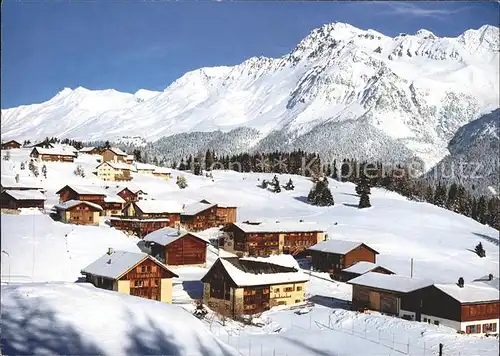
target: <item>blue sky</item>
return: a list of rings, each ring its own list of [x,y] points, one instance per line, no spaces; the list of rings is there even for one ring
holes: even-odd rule
[[[444,2],[418,3],[330,2],[256,2],[252,1],[226,2],[197,1],[161,2],[37,2],[4,0],[2,11],[2,58],[1,107],[6,108],[48,100],[65,87],[75,88],[81,86],[90,89],[114,89],[127,92],[134,92],[141,88],[156,90],[162,90],[187,71],[206,66],[237,64],[252,56],[265,56],[278,57],[288,52],[313,29],[330,22],[341,21],[365,29],[371,28],[391,36],[404,32],[412,33],[424,27],[439,36],[455,36],[470,28],[478,28],[484,24],[499,25],[499,3]]]

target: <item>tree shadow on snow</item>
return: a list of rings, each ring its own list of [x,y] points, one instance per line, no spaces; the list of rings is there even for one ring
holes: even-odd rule
[[[351,196],[359,198],[360,196],[358,194],[350,193],[341,193],[341,195]]]
[[[319,295],[315,295],[307,299],[309,301],[319,305],[329,308],[336,309],[340,309],[351,310],[350,304],[348,301],[332,297],[328,297]]]
[[[292,198],[294,198],[294,199],[303,203],[305,203],[309,205],[313,205],[309,203],[306,196],[297,196]]]
[[[192,299],[201,299],[203,296],[203,291],[204,287],[202,282],[199,280],[194,280],[190,281],[184,281],[182,282],[183,286],[183,288]]]
[[[497,246],[499,246],[500,244],[499,240],[494,238],[490,236],[479,233],[472,233],[475,235]]]
[[[358,209],[359,208],[358,204],[355,204],[343,203],[344,206],[350,207]]]
[[[96,345],[90,343],[82,338],[77,330],[71,325],[58,320],[55,313],[50,306],[41,300],[26,299],[16,296],[14,305],[2,305],[1,318],[1,335],[0,339],[2,354],[7,355],[33,355],[43,353],[57,355],[98,355],[103,353]]]

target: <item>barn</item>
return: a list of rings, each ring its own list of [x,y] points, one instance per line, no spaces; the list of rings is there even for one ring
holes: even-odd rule
[[[34,208],[43,209],[46,198],[42,192],[32,189],[34,190],[6,190],[0,193],[0,207],[4,209]]]
[[[85,277],[86,281],[99,288],[107,289],[139,297],[170,303],[172,302],[172,278],[178,277],[175,273],[171,272],[165,265],[148,254],[123,251],[115,251],[109,248],[108,252],[82,270],[81,272]]]
[[[151,247],[151,254],[156,258],[164,263],[168,266],[180,266],[191,265],[204,266],[206,262],[206,253],[208,242],[200,236],[192,232],[183,231],[171,227],[167,227],[151,232],[143,238]]]

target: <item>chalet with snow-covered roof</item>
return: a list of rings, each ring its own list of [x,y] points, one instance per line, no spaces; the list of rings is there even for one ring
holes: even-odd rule
[[[98,148],[91,146],[87,147],[84,147],[79,150],[79,153],[87,154],[92,155],[99,154],[99,152]]]
[[[0,208],[5,209],[34,208],[43,209],[46,198],[43,193],[38,190],[33,189],[31,190],[6,190],[0,193]]]
[[[432,281],[393,274],[387,274],[372,272],[368,272],[347,282],[353,286],[352,291],[352,306],[354,310],[361,310],[368,309],[396,316],[403,316],[406,305],[404,297],[409,293],[422,288],[432,285]]]
[[[256,256],[266,256],[283,253],[296,255],[301,252],[323,240],[323,235],[324,229],[316,223],[302,222],[258,222],[254,223],[248,222],[238,222],[230,224],[223,229],[227,236],[224,243],[224,249],[234,252],[240,252],[245,255]]]
[[[153,176],[164,180],[167,181],[171,178],[171,170],[170,168],[162,167],[155,167],[154,171],[152,172]]]
[[[189,265],[204,266],[206,263],[206,253],[208,241],[195,233],[168,227],[151,232],[144,237],[144,241],[151,247],[151,254],[156,258],[168,266],[184,266]]]
[[[436,284],[412,291],[403,298],[401,306],[400,315],[408,319],[447,326],[455,329],[460,332],[479,335],[488,334],[498,334],[499,330],[500,301],[499,290],[493,286],[479,282],[464,283],[463,277],[455,284]]]
[[[237,220],[237,206],[233,204],[230,204],[218,201],[219,202],[215,203],[217,206],[217,214],[220,220],[222,220],[224,225],[229,225],[227,224],[235,223]],[[207,204],[212,204],[211,202],[205,199],[204,199],[199,202]]]
[[[124,187],[126,188],[120,189],[116,194],[126,201],[126,203],[135,202],[139,200],[140,200],[141,196],[145,194],[142,190],[138,189],[134,189],[129,187]]]
[[[36,190],[43,191],[43,187],[41,186],[40,182],[33,178],[29,177],[19,177],[19,175],[15,176],[2,175],[0,179],[0,188],[1,192],[8,190]]]
[[[102,152],[101,150],[102,162],[114,162],[118,163],[119,162],[127,164],[126,163],[126,159],[128,155],[126,153],[119,149],[114,147],[104,149]]]
[[[186,230],[195,231],[199,231],[207,229],[213,227],[222,226],[223,224],[222,219],[218,219],[217,210],[217,204],[207,204],[199,202],[189,204],[183,206],[183,212],[181,215],[181,224]]]
[[[106,161],[99,164],[96,168],[97,177],[105,181],[128,181],[132,180],[131,172],[131,168],[128,164],[119,162],[110,161]]]
[[[305,298],[305,289],[308,278],[304,273],[292,267],[260,261],[227,257],[218,259],[201,280],[204,284],[203,302],[213,310],[227,316],[248,315],[259,313],[278,305],[291,305],[304,302]]]
[[[138,162],[136,162],[134,166],[137,173],[142,174],[149,175],[153,175],[153,173],[158,167],[155,166],[155,165]]]
[[[2,141],[1,148],[3,150],[14,149],[18,149],[22,147],[22,144],[17,141],[13,140],[9,140],[11,141],[3,142]]]
[[[125,159],[125,163],[132,165],[134,161],[134,155],[127,155]]]
[[[121,215],[126,202],[125,200],[116,194],[110,193],[104,198],[104,202],[105,203],[101,204],[105,216],[117,215]]]
[[[334,239],[324,240],[308,248],[312,259],[312,266],[315,270],[329,273],[336,279],[342,279],[342,270],[360,261],[375,263],[378,252],[362,242],[348,241]]]
[[[180,217],[183,210],[182,206],[175,201],[163,200],[139,200],[139,201],[127,203],[122,211],[122,216],[112,216],[110,219],[111,226],[142,238],[144,236],[149,233],[165,227],[180,227]]]
[[[136,252],[116,251],[109,249],[109,251],[91,264],[80,271],[85,277],[86,281],[99,288],[116,291],[130,295],[168,303],[172,303],[172,278],[179,277],[165,266],[165,265],[148,254]]]
[[[70,185],[66,185],[55,193],[59,195],[59,202],[63,203],[70,200],[76,200],[93,202],[102,206],[104,203],[104,199],[107,195],[106,191],[102,188],[98,186],[86,186]]]
[[[99,217],[103,209],[100,205],[88,201],[70,200],[65,202],[58,204],[53,207],[56,213],[56,219],[66,223],[74,224],[79,225],[99,225]]]
[[[30,157],[38,161],[43,162],[74,162],[74,158],[77,157],[75,153],[69,150],[65,150],[60,148],[46,148],[34,147],[30,154]]]
[[[355,263],[349,267],[345,268],[341,271],[341,281],[347,281],[351,279],[355,278],[363,274],[370,272],[389,274],[396,274],[388,269],[384,267],[374,263],[365,261],[361,261]]]

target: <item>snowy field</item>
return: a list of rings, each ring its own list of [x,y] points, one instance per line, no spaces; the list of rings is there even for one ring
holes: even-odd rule
[[[263,179],[270,180],[274,174],[241,173],[222,171],[213,172],[214,180],[173,170],[173,179],[165,182],[157,178],[133,173],[133,180],[129,185],[143,189],[153,198],[175,200],[184,205],[203,199],[216,203],[238,205],[238,220],[314,221],[323,225],[331,238],[364,242],[378,251],[377,262],[399,274],[410,275],[410,259],[414,258],[414,276],[441,282],[455,282],[462,276],[466,282],[490,273],[499,275],[498,231],[468,218],[428,204],[409,201],[397,194],[379,189],[372,189],[371,208],[358,210],[354,184],[331,181],[330,185],[335,201],[333,207],[315,207],[304,201],[313,183],[301,176],[277,175],[283,185],[292,177],[296,188],[276,194],[257,187]],[[498,355],[498,339],[460,335],[448,328],[383,316],[358,314],[348,310],[347,302],[351,297],[351,286],[333,281],[326,274],[313,272],[307,287],[308,296],[315,305],[307,314],[297,315],[294,310],[273,310],[263,314],[261,328],[227,321],[225,327],[215,318],[203,320],[206,329],[244,355],[302,356],[311,355],[392,355],[398,354],[427,355],[436,354],[439,342],[445,345],[445,355]],[[36,313],[28,308],[37,309],[38,298],[48,298],[53,305],[67,293],[75,297],[75,288],[85,288],[77,308],[70,308],[63,303],[57,309],[62,321],[88,325],[88,311],[101,310],[102,298],[116,298],[122,306],[111,311],[118,332],[131,316],[125,306],[135,309],[138,304],[159,323],[169,319],[156,317],[156,307],[159,303],[97,290],[82,285],[60,284],[77,280],[81,269],[107,251],[107,247],[137,251],[137,240],[103,224],[97,227],[74,226],[52,221],[48,216],[27,211],[20,215],[2,214],[1,248],[9,253],[10,259],[2,254],[2,282],[8,282],[9,274],[13,283],[38,282],[54,282],[58,283],[2,286],[2,311],[13,302],[26,303],[22,313]],[[56,191],[66,184],[107,186],[115,183],[104,183],[91,174],[98,156],[81,155],[74,163],[47,163],[47,179],[38,179],[47,192],[46,209],[58,201]],[[209,245],[206,268],[185,267],[174,270],[180,277],[174,280],[173,303],[169,310],[193,310],[193,299],[201,298],[202,288],[200,279],[217,257],[217,251]],[[11,161],[1,161],[2,175],[20,175],[21,180],[29,175],[29,170],[19,170],[20,161],[28,161],[29,150],[11,150]],[[104,336],[88,336],[109,354],[118,354],[126,350],[126,342],[114,344],[107,330]],[[481,241],[487,253],[485,258],[480,258],[470,250]],[[187,176],[188,187],[182,190],[174,183],[177,175]],[[85,178],[75,177],[73,171],[80,163],[87,174]],[[23,337],[30,339],[31,335],[25,333]]]

